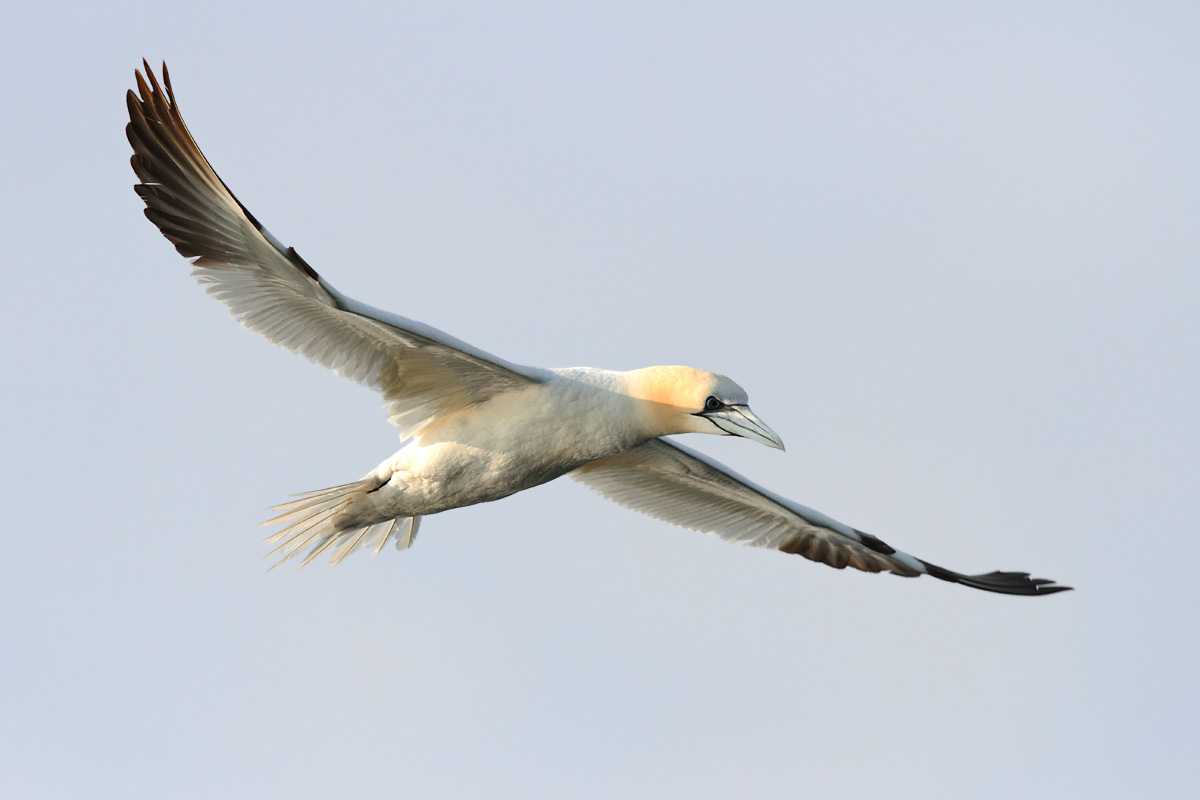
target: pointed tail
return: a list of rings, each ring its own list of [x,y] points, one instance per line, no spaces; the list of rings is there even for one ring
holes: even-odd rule
[[[346,518],[344,514],[356,500],[379,487],[380,479],[370,476],[360,481],[306,493],[295,500],[272,507],[279,515],[261,524],[286,526],[263,541],[277,545],[266,556],[279,556],[272,569],[289,560],[308,547],[308,552],[296,569],[302,568],[323,552],[330,551],[330,564],[336,565],[354,550],[367,549],[379,552],[389,539],[394,537],[397,549],[407,549],[414,542],[420,523],[420,517],[394,518],[362,526],[351,523],[349,527],[338,524]]]

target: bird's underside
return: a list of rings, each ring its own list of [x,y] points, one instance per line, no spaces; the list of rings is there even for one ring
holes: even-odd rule
[[[408,445],[361,480],[309,494],[275,508],[281,513],[269,523],[284,526],[270,538],[281,563],[307,551],[301,565],[324,553],[335,563],[358,549],[380,550],[390,540],[401,550],[412,544],[423,516],[451,507],[494,499],[565,473],[621,505],[676,525],[719,535],[726,540],[799,555],[830,566],[916,577],[923,574],[987,591],[1023,595],[1044,595],[1069,589],[1019,571],[966,575],[937,566],[753,484],[727,468],[660,435],[690,431],[739,435],[779,447],[777,437],[750,413],[740,388],[721,376],[691,371],[713,381],[693,406],[678,375],[620,373],[537,369],[509,363],[424,324],[367,306],[339,293],[291,248],[281,245],[231,193],[197,147],[180,115],[164,64],[162,87],[146,63],[146,77],[136,73],[138,92],[127,92],[132,162],[147,217],[192,265],[193,274],[247,329],[380,393],[388,416]],[[595,405],[559,402],[569,392],[579,392]],[[578,420],[555,420],[563,408],[577,409]],[[497,426],[507,408],[530,409]],[[622,413],[632,415],[628,431],[616,434]],[[666,419],[662,430],[646,428],[646,419]],[[531,449],[531,440],[558,449],[548,453]],[[473,444],[471,452],[450,450],[454,442]],[[479,490],[474,480],[495,480],[498,485]]]

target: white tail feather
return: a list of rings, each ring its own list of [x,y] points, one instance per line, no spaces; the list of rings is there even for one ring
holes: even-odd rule
[[[420,517],[389,519],[357,527],[339,528],[338,517],[359,497],[379,487],[380,483],[377,478],[369,477],[361,481],[302,494],[296,499],[270,508],[281,514],[261,524],[286,526],[265,539],[264,543],[277,544],[266,556],[279,555],[278,561],[269,569],[273,569],[309,547],[308,553],[297,568],[302,568],[327,549],[333,548],[330,563],[336,565],[357,549],[373,549],[377,554],[395,532],[397,549],[407,549],[412,543],[419,528]]]
[[[349,553],[353,551],[366,534],[376,526],[372,525],[361,529],[353,537],[347,537],[348,541],[339,551],[335,553],[331,559],[331,565],[338,565]]]
[[[376,543],[374,534],[363,543],[365,548],[373,548],[372,555],[378,554],[388,539],[395,527],[397,519],[393,519],[386,529],[380,528],[381,534],[378,539],[378,543]]]
[[[395,546],[397,550],[405,550],[412,546],[420,526],[421,518],[419,515],[405,520],[406,524],[404,530],[396,537]]]

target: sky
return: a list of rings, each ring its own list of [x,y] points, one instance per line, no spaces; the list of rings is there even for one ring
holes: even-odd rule
[[[1196,797],[1200,713],[1196,510],[1200,473],[1200,8],[1194,3],[665,3],[39,3],[8,11],[0,32],[0,226],[7,291],[0,296],[5,361],[0,584],[0,796],[29,798],[398,797],[945,797]],[[374,395],[244,331],[190,279],[186,263],[144,218],[129,165],[124,96],[142,59],[168,63],[185,120],[217,171],[261,221],[347,295],[437,327],[517,364],[625,369],[678,362],[731,375],[788,447],[786,454],[743,440],[691,436],[686,441],[764,486],[934,562],[966,573],[1018,568],[1077,588],[1035,600],[989,594],[933,580],[837,571],[795,557],[736,546],[623,510],[566,479],[496,502],[426,518],[413,549],[268,573],[259,521],[291,494],[358,479],[399,445]]]

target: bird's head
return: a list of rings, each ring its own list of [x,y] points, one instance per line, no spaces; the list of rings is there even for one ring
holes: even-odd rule
[[[748,408],[746,392],[737,384],[723,375],[681,366],[662,366],[635,370],[627,374],[629,395],[639,401],[639,406],[648,427],[655,436],[693,432],[744,437],[783,450],[784,446],[779,437]]]

